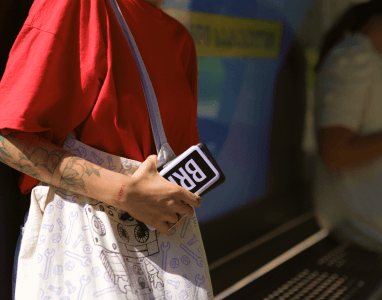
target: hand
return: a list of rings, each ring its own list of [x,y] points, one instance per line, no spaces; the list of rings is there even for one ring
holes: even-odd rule
[[[165,179],[158,173],[156,168],[158,161],[157,155],[151,155],[145,160],[131,178],[133,180],[127,189],[120,193],[121,208],[126,211],[134,218],[156,228],[160,232],[167,234],[170,227],[168,223],[176,223],[179,217],[187,214],[187,218],[191,218],[194,213],[192,206],[197,207],[201,206],[201,198],[181,187]],[[177,226],[182,226],[184,221],[177,223]]]

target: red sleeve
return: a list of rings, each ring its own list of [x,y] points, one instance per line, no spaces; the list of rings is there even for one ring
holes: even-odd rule
[[[189,50],[190,48],[189,54],[186,60],[187,61],[186,68],[186,76],[192,91],[194,101],[194,105],[195,111],[194,110],[195,121],[197,118],[197,114],[198,94],[197,96],[198,90],[197,84],[198,78],[197,55],[196,53],[195,44],[193,39],[191,35],[189,35],[188,43]],[[191,144],[194,145],[198,144],[200,141],[199,137],[198,130],[196,129],[191,137]]]
[[[65,137],[88,117],[99,93],[106,70],[106,57],[99,20],[101,17],[99,12],[105,9],[100,5],[90,8],[90,1],[77,1],[63,0],[57,1],[35,0],[28,17],[11,51],[5,72],[0,83],[0,129],[7,129],[39,133],[45,138],[59,145]],[[22,174],[20,181],[20,189],[25,193],[29,192],[39,181]]]
[[[4,76],[0,84],[0,128],[14,129],[27,132],[42,132],[47,140],[57,140],[63,137],[81,123],[88,115],[99,92],[100,87],[85,75],[81,73],[80,63],[68,53],[62,43],[55,38],[51,33],[47,33],[31,27],[24,27],[11,53]]]
[[[94,67],[96,61],[100,66],[106,64],[106,59],[101,59],[99,43],[100,37],[86,31],[91,29],[91,17],[82,16],[82,11],[73,5],[77,2],[81,5],[82,1],[70,1],[62,0],[51,6],[46,6],[53,1],[38,0],[31,11],[35,14],[29,16],[18,37],[11,51],[5,72],[0,84],[0,129],[11,129],[20,131],[41,133],[43,137],[54,142],[63,138],[87,118],[96,100],[100,90],[101,82],[96,70],[100,70],[99,66]],[[87,21],[87,29],[80,22],[81,17]],[[87,58],[83,59],[85,50]],[[93,62],[93,66],[89,64],[89,60]],[[98,32],[97,27],[93,31]],[[91,14],[90,9],[87,14]]]

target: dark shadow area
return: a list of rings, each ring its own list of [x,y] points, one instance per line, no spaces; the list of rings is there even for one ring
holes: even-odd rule
[[[19,172],[11,168],[0,162],[0,224],[1,228],[0,233],[0,299],[12,299],[12,272],[15,249],[20,230],[20,227],[23,223],[24,216],[29,207],[29,199],[30,195],[21,195],[18,185]],[[0,2],[0,78],[2,77],[11,48],[28,14],[28,12],[33,1],[29,0],[9,0]]]

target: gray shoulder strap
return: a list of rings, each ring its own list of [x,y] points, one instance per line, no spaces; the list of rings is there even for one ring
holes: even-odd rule
[[[168,143],[165,135],[158,105],[156,96],[151,82],[143,61],[139,51],[132,34],[121,12],[116,0],[109,0],[109,1],[131,50],[139,70],[143,91],[145,96],[149,114],[152,129],[157,151],[159,160],[158,167],[160,167],[175,158],[175,154]]]

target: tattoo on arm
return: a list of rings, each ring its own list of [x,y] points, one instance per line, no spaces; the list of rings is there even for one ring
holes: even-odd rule
[[[28,138],[28,134],[23,133],[19,134],[7,134],[5,139],[3,133],[0,132],[0,161],[8,165],[17,169],[23,173],[42,181],[43,181],[40,174],[42,168],[47,170],[51,174],[53,174],[58,164],[65,153],[63,150],[53,150],[49,151],[45,148],[41,147],[35,147],[36,143],[39,139],[38,137]],[[12,150],[8,147],[12,144],[12,140],[18,144],[22,141],[21,146],[14,146]]]
[[[80,158],[76,157],[72,157],[66,165],[61,177],[60,184],[60,188],[68,189],[74,191],[80,191],[87,194],[83,177],[84,179],[85,174],[90,177],[93,174],[100,177],[99,169],[94,168],[93,165]]]
[[[19,152],[19,160],[15,163],[12,164],[17,167],[22,172],[40,180],[41,180],[40,176],[36,167],[41,166],[48,170],[50,174],[53,174],[58,164],[65,152],[58,150],[54,150],[50,152],[42,148],[36,148],[31,154],[27,155],[23,153]]]
[[[4,138],[2,134],[0,132],[0,161],[6,164],[8,164],[9,159],[12,157],[8,150],[5,148],[4,143]]]

